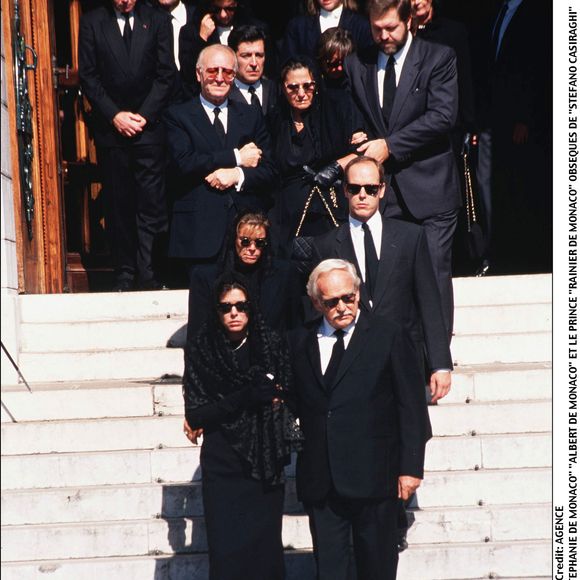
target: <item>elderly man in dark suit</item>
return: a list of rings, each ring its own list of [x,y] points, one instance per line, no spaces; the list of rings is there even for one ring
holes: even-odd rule
[[[81,20],[79,36],[79,71],[82,88],[92,107],[91,121],[97,146],[105,197],[106,227],[109,234],[116,276],[115,290],[122,291],[133,289],[135,282],[143,289],[156,289],[161,287],[153,268],[154,243],[167,228],[164,175],[165,151],[165,130],[160,118],[173,89],[175,74],[171,43],[172,35],[169,18],[158,10],[136,0],[112,0],[111,4],[88,12]]]
[[[275,176],[275,170],[269,156],[270,143],[262,113],[258,108],[230,100],[229,96],[236,72],[236,54],[228,47],[217,44],[206,48],[200,54],[196,69],[197,78],[201,86],[201,94],[181,104],[173,105],[166,111],[165,122],[167,127],[171,170],[179,187],[175,193],[169,247],[170,256],[188,260],[191,266],[201,262],[210,263],[216,261],[223,244],[227,228],[241,210],[266,212],[270,205],[269,190]]]
[[[453,325],[453,294],[451,278],[451,249],[461,198],[459,178],[450,140],[450,133],[455,125],[458,103],[456,59],[453,50],[447,47],[426,42],[410,35],[411,11],[410,0],[370,0],[368,5],[371,29],[376,46],[372,49],[346,58],[345,67],[354,101],[364,120],[364,129],[370,140],[359,147],[359,151],[384,163],[390,180],[390,193],[386,199],[385,215],[422,225],[425,231],[438,287],[440,292],[447,331],[450,338]]]
[[[277,83],[264,77],[266,57],[266,35],[263,29],[254,25],[244,25],[234,28],[228,39],[228,45],[235,51],[237,60],[238,70],[230,96],[231,100],[258,106],[266,116],[269,110],[275,109],[278,103],[278,88]]]
[[[421,484],[428,424],[422,377],[411,340],[404,328],[389,320],[359,311],[359,280],[354,266],[343,260],[332,259],[321,262],[313,271],[308,282],[308,294],[323,318],[311,325],[289,333],[295,383],[294,395],[305,440],[297,462],[297,492],[309,516],[319,580],[347,580],[349,575],[351,531],[358,578],[366,580],[395,580],[397,567],[397,498],[407,499]]]

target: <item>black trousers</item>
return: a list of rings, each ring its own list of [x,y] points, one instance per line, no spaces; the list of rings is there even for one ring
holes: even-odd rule
[[[125,147],[99,148],[98,155],[104,191],[106,229],[109,238],[117,282],[123,280],[132,281],[137,277],[141,283],[153,280],[155,276],[154,265],[154,253],[167,229],[168,222],[165,195],[165,147],[161,145],[138,145],[132,144]]]
[[[383,213],[385,217],[399,219],[421,225],[424,229],[437,285],[440,295],[443,314],[449,340],[451,341],[454,317],[454,302],[452,280],[452,255],[453,239],[457,224],[458,210],[456,209],[419,220],[413,216],[405,204],[394,178],[391,184],[393,189],[387,193],[385,207]]]
[[[397,539],[397,499],[353,499],[330,495],[324,502],[313,504],[305,504],[309,519],[317,570],[317,580],[351,580],[353,571],[350,546],[351,533],[355,564],[358,580],[396,580],[398,560]]]

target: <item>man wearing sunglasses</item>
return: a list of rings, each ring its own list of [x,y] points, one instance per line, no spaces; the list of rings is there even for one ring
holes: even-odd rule
[[[308,295],[322,318],[289,334],[295,386],[291,398],[295,400],[301,428],[305,437],[303,448],[298,457],[296,476],[298,497],[304,504],[309,517],[319,580],[345,580],[349,579],[351,532],[358,578],[366,580],[395,580],[398,560],[397,543],[397,524],[398,498],[405,500],[418,488],[423,477],[424,456],[429,427],[422,376],[410,337],[404,328],[388,320],[359,310],[360,280],[353,264],[339,258],[322,261],[311,273],[307,286]]]
[[[449,135],[455,126],[458,104],[458,92],[456,59],[454,51],[448,47],[413,37],[410,31],[411,17],[411,0],[369,0],[367,6],[375,46],[371,49],[346,57],[345,69],[355,105],[364,119],[363,129],[370,139],[358,148],[359,152],[372,157],[384,164],[389,177],[389,192],[385,199],[385,215],[418,224],[424,228],[442,304],[443,313],[449,340],[453,326],[453,292],[451,274],[451,250],[461,196],[459,177]]]
[[[236,73],[236,58],[232,49],[218,44],[208,47],[201,52],[195,72],[202,89],[200,95],[168,109],[165,116],[170,156],[170,171],[174,175],[176,186],[169,250],[171,256],[188,260],[190,268],[199,263],[210,263],[216,260],[223,243],[227,227],[241,210],[265,212],[269,206],[269,188],[275,177],[274,168],[269,156],[270,140],[261,111],[256,108],[229,100],[229,96]]]

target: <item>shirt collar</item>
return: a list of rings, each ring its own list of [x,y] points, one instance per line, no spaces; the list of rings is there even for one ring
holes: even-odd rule
[[[327,320],[323,315],[321,324],[318,331],[318,337],[328,337],[333,336],[336,330]],[[360,307],[356,315],[355,320],[349,325],[343,329],[342,329],[345,333],[345,335],[349,335],[352,333],[360,315]]]
[[[171,17],[179,23],[183,25],[187,22],[187,11],[185,5],[180,1],[171,12]]]
[[[212,103],[206,99],[200,94],[199,96],[201,104],[205,109],[210,111],[213,112],[213,111],[217,106],[222,111],[227,108],[228,104],[228,99],[226,98],[222,104],[218,105],[216,105]]]
[[[377,225],[381,222],[381,217],[378,209],[372,217],[367,220],[367,225],[368,223],[370,230],[374,230]],[[362,228],[363,222],[358,220],[355,218],[349,215],[349,223],[351,227],[358,228]]]
[[[257,91],[261,86],[261,80],[259,80],[251,85],[245,83],[236,78],[234,81],[237,87],[241,90],[243,90],[248,91],[250,86],[254,86]]]
[[[341,4],[331,11],[326,10],[322,8],[320,10],[320,17],[324,19],[340,20],[342,13],[343,9],[343,5]]]

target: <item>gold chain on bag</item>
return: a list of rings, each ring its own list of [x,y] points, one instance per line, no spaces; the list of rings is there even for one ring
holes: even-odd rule
[[[467,153],[463,153],[464,174],[466,193],[467,228],[469,233],[471,230],[471,225],[477,221],[474,198],[472,184],[471,173],[467,158]]]
[[[313,197],[316,193],[319,196],[335,227],[340,227],[334,216],[328,203],[319,187],[315,185],[311,190],[305,204],[299,224],[294,237],[298,237],[305,218]],[[329,192],[333,207],[338,208],[337,198],[335,188],[331,186]]]

